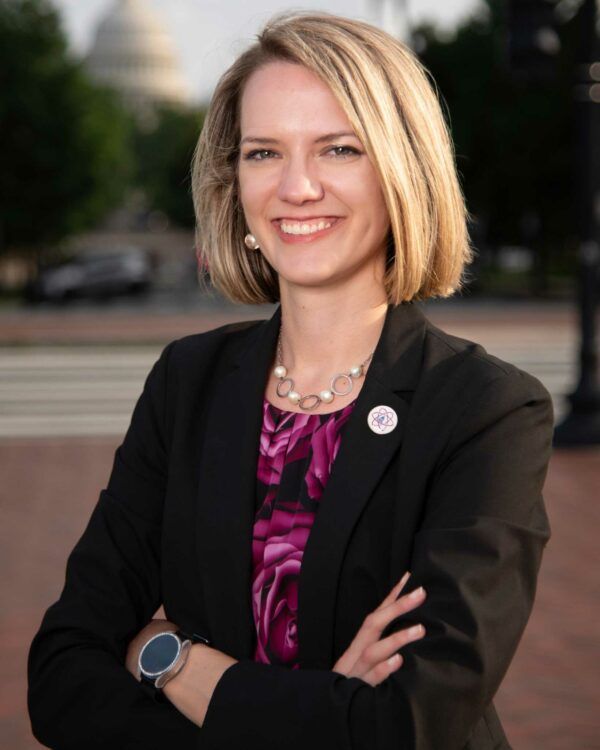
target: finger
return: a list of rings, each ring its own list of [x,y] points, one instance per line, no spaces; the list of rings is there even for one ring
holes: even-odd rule
[[[366,647],[379,641],[381,634],[388,625],[399,616],[411,611],[421,604],[426,597],[426,593],[422,586],[408,594],[403,596],[385,607],[380,607],[369,614],[365,619],[360,629],[340,661],[346,669],[351,668],[359,658]]]
[[[425,636],[425,628],[421,623],[398,631],[383,639],[367,646],[355,664],[354,669],[360,671],[367,672],[380,663],[386,661],[398,651],[409,643],[419,640]]]
[[[381,611],[389,618],[392,618],[406,612],[411,611],[424,602],[427,594],[424,587],[420,586],[412,591],[399,597],[385,608]]]
[[[403,660],[401,654],[395,654],[387,660],[377,665],[362,676],[361,678],[373,687],[379,684],[402,666]]]
[[[392,589],[379,606],[378,609],[386,606],[396,600],[396,599],[406,583],[410,575],[410,571],[406,571],[400,580]]]
[[[336,670],[348,675],[366,647],[375,642],[379,641],[382,632],[394,619],[414,609],[424,601],[426,593],[422,586],[410,593],[399,598],[385,606],[383,604],[367,616],[358,632],[348,648],[336,664]],[[407,572],[403,578],[411,574]],[[399,587],[403,579],[399,583],[395,588]]]
[[[426,593],[423,587],[419,588],[397,599],[393,602],[384,607],[380,607],[372,612],[365,620],[363,627],[367,636],[371,640],[378,640],[380,635],[388,624],[401,615],[413,610],[418,606],[422,604],[426,597]]]

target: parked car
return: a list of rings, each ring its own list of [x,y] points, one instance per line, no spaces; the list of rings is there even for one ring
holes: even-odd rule
[[[29,298],[34,301],[62,302],[70,299],[87,297],[104,298],[125,294],[138,293],[149,289],[152,282],[152,265],[146,252],[136,247],[124,247],[109,252],[91,251],[80,254],[69,260],[47,267],[41,271],[36,281],[29,290]]]

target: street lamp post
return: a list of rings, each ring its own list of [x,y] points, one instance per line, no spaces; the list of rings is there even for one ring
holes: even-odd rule
[[[597,329],[596,323],[600,257],[600,42],[598,24],[597,0],[583,0],[579,13],[579,59],[577,82],[575,87],[576,187],[578,203],[579,242],[578,265],[578,285],[580,333],[579,378],[575,391],[568,396],[570,410],[567,416],[555,429],[554,442],[556,446],[600,445],[600,387],[598,378]]]

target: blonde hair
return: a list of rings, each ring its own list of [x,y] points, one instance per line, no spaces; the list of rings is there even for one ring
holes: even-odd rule
[[[192,172],[192,186],[197,222],[198,245],[205,259],[213,284],[232,301],[247,303],[271,303],[279,300],[278,275],[261,253],[246,250],[243,240],[247,230],[239,195],[237,172],[240,136],[240,102],[245,84],[254,71],[273,61],[285,61],[303,65],[327,84],[343,109],[378,174],[390,219],[385,284],[388,301],[394,305],[406,300],[449,296],[461,286],[464,267],[472,258],[467,227],[468,216],[456,172],[452,142],[438,100],[426,71],[407,46],[373,25],[323,12],[295,11],[275,15],[257,37],[258,41],[236,59],[219,81],[212,98],[194,156]]]

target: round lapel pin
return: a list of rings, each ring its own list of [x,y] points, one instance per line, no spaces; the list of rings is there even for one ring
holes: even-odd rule
[[[386,434],[394,430],[398,422],[397,413],[390,406],[380,405],[375,407],[370,411],[367,419],[370,429],[377,434]]]

